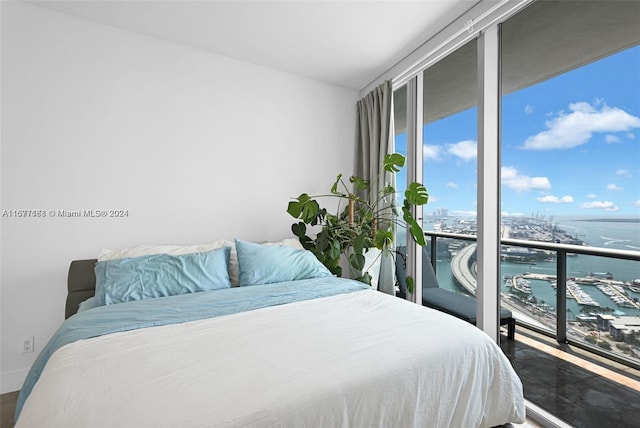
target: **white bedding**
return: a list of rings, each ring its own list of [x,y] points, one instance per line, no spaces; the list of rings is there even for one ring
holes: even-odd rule
[[[261,427],[347,427],[488,427],[513,422],[522,423],[525,418],[522,384],[499,347],[477,328],[453,317],[369,289],[340,295],[276,306],[208,319],[118,333],[79,341],[60,348],[52,355],[23,408],[16,427],[212,427],[216,426]]]

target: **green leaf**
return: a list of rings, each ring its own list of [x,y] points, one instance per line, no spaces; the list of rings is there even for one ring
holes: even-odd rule
[[[295,218],[299,218],[302,212],[302,206],[301,201],[298,200],[294,201],[290,201],[288,204],[287,211],[291,216]]]
[[[319,204],[307,194],[303,193],[298,198],[293,201],[290,201],[288,205],[287,212],[295,218],[298,218],[302,220],[306,223],[311,223],[315,220],[317,220],[318,213],[320,210]]]
[[[364,254],[352,253],[349,257],[349,262],[353,269],[358,272],[362,271],[365,265],[366,260]]]
[[[407,201],[412,205],[424,205],[428,203],[429,195],[427,189],[421,184],[416,182],[412,182],[406,190],[405,193],[405,200]]]
[[[342,275],[342,267],[338,264],[340,263],[335,263],[331,260],[323,263],[328,268],[331,273],[339,277],[343,276]]]
[[[329,238],[328,238],[326,233],[325,233],[320,232],[316,237],[316,247],[320,252],[325,253],[325,252],[329,247],[330,249],[330,243]]]
[[[410,292],[408,293],[414,294],[414,290],[415,288],[414,284],[414,280],[411,276],[407,276],[406,278],[407,290]]]
[[[424,236],[424,232],[421,227],[413,217],[410,211],[410,207],[409,203],[405,199],[404,204],[402,209],[403,213],[403,219],[407,225],[407,228],[413,238],[417,244],[421,246],[425,246],[426,242]]]
[[[338,261],[341,255],[340,250],[340,243],[338,239],[330,234],[328,229],[324,228],[316,237],[316,246],[319,251],[323,253],[326,259],[330,260],[334,260]]]
[[[385,155],[384,160],[384,165],[383,167],[385,171],[390,172],[399,172],[401,168],[405,166],[405,157],[398,153],[389,154]]]
[[[373,242],[369,236],[368,229],[365,229],[365,231],[356,236],[353,242],[353,249],[354,253],[359,254],[364,254],[364,250],[373,246]]]
[[[394,234],[390,231],[386,230],[382,230],[378,229],[376,233],[374,240],[374,246],[378,249],[383,250],[381,249],[387,248],[393,244],[394,238]]]
[[[350,176],[350,182],[354,185],[356,190],[360,191],[364,191],[368,189],[369,189],[369,181],[365,180],[362,178],[354,176]]]
[[[304,222],[299,222],[294,224],[290,227],[293,233],[296,237],[301,238],[305,236],[306,234],[306,226]]]
[[[332,192],[330,193],[340,196],[347,196],[343,193],[338,191],[338,186],[342,178],[342,174],[338,174],[336,180],[332,186],[330,191]]]
[[[341,254],[340,243],[337,239],[335,239],[330,242],[330,246],[329,251],[328,253],[330,257],[338,262],[340,258]]]
[[[395,194],[396,192],[395,188],[393,186],[387,185],[382,191],[383,195],[386,196],[391,194]]]
[[[426,246],[426,243],[423,230],[422,229],[415,220],[411,220],[413,221],[409,222],[410,228],[410,232],[413,238],[418,245],[422,246]]]
[[[331,247],[332,236],[330,234],[328,228],[324,228],[317,234],[316,239],[317,247],[320,251],[324,252]]]
[[[326,217],[327,213],[326,209],[322,209],[318,210],[313,218],[310,223],[313,226],[320,224],[321,224],[325,217]]]
[[[357,281],[362,282],[368,285],[372,285],[371,284],[372,277],[367,271],[360,276],[354,279]]]
[[[302,237],[300,237],[299,240],[304,249],[314,252],[315,248],[314,242],[313,241],[310,237],[306,236]]]

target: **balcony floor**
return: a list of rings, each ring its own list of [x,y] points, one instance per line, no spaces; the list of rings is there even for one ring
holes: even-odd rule
[[[577,427],[640,427],[640,371],[623,365],[569,345],[559,345],[552,339],[517,326],[516,341],[508,341],[505,337],[501,337],[501,347],[511,362],[523,383],[525,398],[568,424]]]

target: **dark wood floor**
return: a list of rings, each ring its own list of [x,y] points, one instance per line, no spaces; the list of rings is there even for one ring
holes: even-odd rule
[[[0,427],[5,428],[14,428],[14,415],[19,391],[13,392],[0,395]]]
[[[640,372],[636,370],[566,345],[560,345],[528,330],[526,335],[516,335],[516,341],[501,341],[502,348],[514,367],[523,384],[525,398],[571,426],[590,428],[610,427],[623,428],[637,428],[640,414]],[[593,371],[593,365],[598,369]],[[599,369],[606,369],[606,373]]]

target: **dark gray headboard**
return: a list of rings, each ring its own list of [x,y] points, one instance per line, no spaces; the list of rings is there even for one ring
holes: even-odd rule
[[[81,302],[95,295],[95,289],[96,279],[94,269],[97,259],[89,259],[85,260],[76,260],[71,262],[68,275],[68,291],[65,310],[65,319],[76,313]]]

